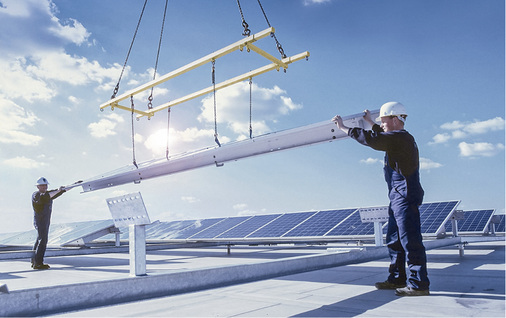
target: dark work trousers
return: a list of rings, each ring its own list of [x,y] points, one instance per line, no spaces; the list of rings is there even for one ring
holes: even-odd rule
[[[424,290],[429,289],[429,281],[427,272],[425,247],[422,242],[420,219],[420,213],[417,205],[408,203],[400,194],[391,199],[389,207],[389,217],[386,241],[389,251],[391,262],[389,269],[390,274],[388,280],[395,283],[407,282],[407,286],[415,289]],[[407,261],[409,273],[407,278],[406,267]]]
[[[50,224],[51,212],[51,207],[42,213],[35,215],[34,220],[34,226],[37,231],[37,238],[34,245],[33,249],[34,253],[32,259],[32,264],[37,265],[42,265],[43,263],[48,241],[48,237]]]

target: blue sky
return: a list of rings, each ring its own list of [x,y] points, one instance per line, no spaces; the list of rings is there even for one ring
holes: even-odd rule
[[[492,208],[504,214],[505,198],[505,111],[504,0],[319,0],[264,0],[262,4],[287,56],[309,51],[310,59],[291,64],[286,73],[274,71],[254,78],[252,99],[254,135],[330,120],[336,114],[347,115],[378,108],[386,101],[401,101],[410,113],[405,128],[415,136],[419,147],[422,165],[421,176],[426,201],[461,200],[460,208],[465,210]],[[144,1],[140,0],[24,0],[0,0],[0,168],[0,208],[3,220],[0,233],[32,229],[31,194],[38,176],[46,176],[55,188],[132,164],[130,114],[120,110],[99,112],[99,105],[108,100],[117,81]],[[93,220],[111,218],[104,199],[140,190],[152,220],[188,219],[382,205],[388,204],[382,169],[383,154],[359,145],[351,140],[343,140],[227,163],[223,168],[208,167],[85,194],[77,187],[54,202],[53,223]],[[243,38],[241,19],[236,1],[170,0],[158,68],[160,76]],[[214,121],[211,95],[173,107],[170,126],[170,152],[174,154],[214,145]],[[153,75],[164,1],[149,1],[120,88],[120,93],[149,81]],[[249,133],[249,88],[245,82],[219,92],[217,96],[217,120],[221,143],[239,140]],[[165,157],[166,112],[160,112],[150,120],[135,121],[137,162]],[[211,85],[211,66],[207,65],[156,88],[153,105],[158,105]],[[267,64],[253,53],[236,52],[215,62],[218,82]],[[256,1],[243,1],[241,6],[252,33],[263,31],[268,26]],[[256,43],[274,56],[279,56],[273,39],[267,38]],[[139,108],[146,108],[146,100],[135,100]]]

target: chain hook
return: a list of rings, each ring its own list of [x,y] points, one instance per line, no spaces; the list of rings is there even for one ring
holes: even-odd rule
[[[247,22],[245,21],[243,13],[239,0],[237,0],[237,2],[240,13],[242,20],[242,25],[244,29],[243,33],[241,34],[244,36],[250,36],[251,32],[251,31]]]

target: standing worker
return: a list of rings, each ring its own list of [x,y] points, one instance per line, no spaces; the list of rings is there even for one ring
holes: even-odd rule
[[[32,196],[32,204],[34,212],[34,227],[36,228],[38,235],[33,249],[34,253],[32,257],[32,268],[37,270],[50,269],[49,265],[43,263],[45,251],[47,246],[52,207],[53,200],[59,197],[66,191],[64,185],[58,189],[47,191],[49,183],[47,179],[43,177],[38,179],[36,184],[38,191],[34,192]]]
[[[385,179],[388,185],[389,205],[389,219],[386,240],[391,260],[388,280],[374,284],[377,289],[394,289],[397,296],[418,296],[429,295],[429,279],[428,279],[425,248],[422,241],[420,217],[418,206],[422,204],[424,192],[420,184],[419,171],[419,153],[414,137],[404,129],[407,113],[404,106],[398,102],[389,102],[382,105],[380,111],[380,117],[375,120],[381,122],[381,126],[375,123],[371,118],[369,110],[364,111],[364,119],[372,126],[372,130],[366,130],[358,127],[352,128],[345,126],[341,117],[337,115],[333,119],[339,129],[358,142],[375,150],[385,151],[384,168]],[[406,273],[406,260],[408,265],[409,278]]]

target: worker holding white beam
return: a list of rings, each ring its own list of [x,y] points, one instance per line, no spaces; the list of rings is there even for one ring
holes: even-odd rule
[[[358,127],[352,128],[345,126],[342,118],[338,115],[333,118],[338,128],[360,143],[376,150],[385,151],[384,174],[388,187],[390,204],[389,209],[389,219],[386,240],[391,260],[388,280],[374,284],[377,289],[395,289],[398,296],[416,296],[429,295],[429,281],[427,271],[427,262],[425,249],[422,240],[420,217],[418,206],[422,204],[424,192],[420,183],[419,172],[419,154],[417,145],[413,136],[404,129],[407,113],[404,106],[398,102],[389,102],[382,105],[379,116],[375,121],[381,121],[381,125],[376,124],[372,119],[369,110],[364,111],[364,119],[372,125],[372,130],[366,130]],[[406,273],[406,260],[408,265],[409,273]]]
[[[52,201],[62,195],[66,190],[64,186],[61,187],[55,190],[47,190],[49,183],[45,177],[41,177],[37,181],[36,185],[39,190],[32,194],[32,205],[34,212],[34,226],[37,231],[37,238],[33,248],[34,253],[32,257],[32,268],[38,270],[50,269],[49,265],[43,263],[45,253],[48,241],[49,228],[52,210]]]

